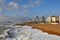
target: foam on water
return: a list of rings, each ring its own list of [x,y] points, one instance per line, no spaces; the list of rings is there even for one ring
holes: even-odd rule
[[[60,36],[52,35],[42,31],[37,29],[32,29],[32,27],[30,26],[25,25],[27,26],[22,26],[14,28],[8,31],[9,34],[5,36],[7,36],[8,37],[4,37],[3,40],[60,40]]]

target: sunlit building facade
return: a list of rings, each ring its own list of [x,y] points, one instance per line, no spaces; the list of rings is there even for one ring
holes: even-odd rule
[[[51,16],[51,22],[54,23],[59,23],[59,16]]]

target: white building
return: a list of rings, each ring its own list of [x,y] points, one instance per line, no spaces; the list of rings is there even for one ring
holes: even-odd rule
[[[47,17],[46,20],[47,23],[55,24],[59,23],[60,19],[60,17],[58,16],[49,16],[51,17]]]
[[[51,23],[51,17],[47,17],[46,20],[46,22]]]

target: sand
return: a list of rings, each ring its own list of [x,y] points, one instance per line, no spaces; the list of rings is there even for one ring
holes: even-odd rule
[[[22,25],[29,25],[32,26],[35,29],[35,28],[43,31],[49,33],[49,34],[54,34],[54,35],[57,35],[60,36],[60,24],[40,24],[40,23],[24,23],[24,24],[22,24]],[[19,24],[17,24],[18,26]],[[21,25],[21,24],[20,25]]]
[[[49,32],[47,33],[52,34],[59,35],[60,37],[60,25],[48,24],[31,24],[31,25],[35,30],[35,28],[41,30],[45,32]]]

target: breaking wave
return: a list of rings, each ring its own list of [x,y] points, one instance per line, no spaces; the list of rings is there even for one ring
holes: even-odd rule
[[[50,34],[47,33],[37,29],[32,29],[32,27],[30,26],[25,25],[27,26],[15,26],[15,28],[13,28],[8,31],[6,36],[2,38],[4,39],[1,40],[60,40],[60,36],[58,36]]]

